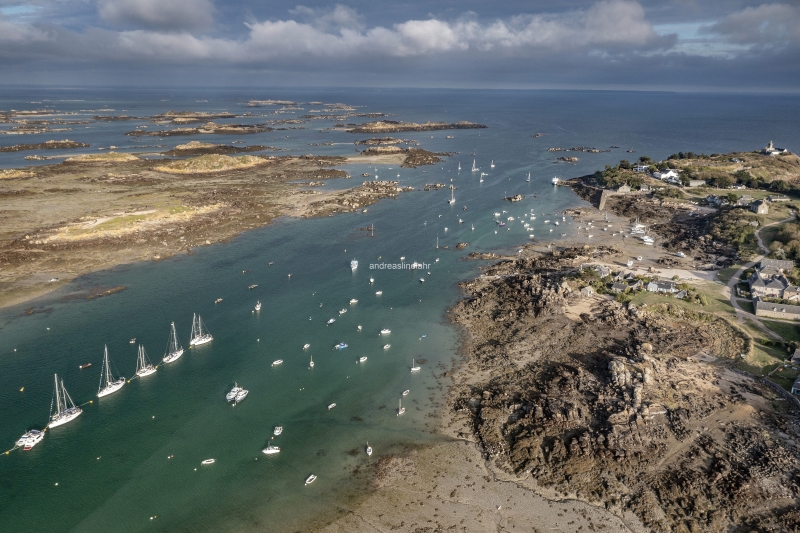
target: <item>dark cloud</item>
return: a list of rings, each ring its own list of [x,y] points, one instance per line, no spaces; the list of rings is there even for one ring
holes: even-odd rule
[[[278,0],[268,3],[234,0],[212,4],[210,0],[99,0],[91,14],[81,0],[60,0],[51,6],[60,18],[47,18],[48,7],[39,8],[36,19],[0,15],[0,65],[9,83],[39,79],[39,72],[51,72],[54,80],[65,72],[91,72],[94,80],[104,77],[117,84],[136,71],[137,83],[158,83],[177,79],[193,84],[192,73],[203,83],[254,84],[281,80],[288,84],[322,84],[399,86],[649,88],[660,89],[721,88],[798,90],[796,81],[800,76],[800,12],[797,6],[786,4],[746,5],[747,0],[713,1],[598,0],[557,3],[540,1],[489,3],[474,0],[429,2],[410,0],[377,4],[359,0],[344,5],[308,1],[304,5]],[[682,23],[701,29],[704,47],[685,46],[693,41],[680,33]],[[668,34],[658,27],[673,24]],[[685,14],[702,13],[700,20]],[[55,0],[34,0],[46,4]]]
[[[209,0],[100,0],[98,4],[98,12],[101,19],[118,26],[139,28],[151,30],[172,31],[179,31],[206,30],[213,25],[213,6]]]

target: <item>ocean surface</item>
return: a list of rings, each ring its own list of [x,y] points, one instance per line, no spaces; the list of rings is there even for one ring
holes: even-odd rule
[[[323,106],[302,103],[312,101],[358,105],[358,112],[386,112],[396,121],[472,121],[487,124],[489,129],[394,134],[430,150],[458,152],[439,165],[408,169],[354,165],[345,167],[355,178],[327,181],[326,189],[354,186],[363,171],[421,189],[425,183],[454,181],[456,204],[450,206],[448,190],[406,193],[371,206],[367,214],[346,214],[312,220],[284,219],[226,242],[159,262],[137,263],[87,275],[43,298],[0,312],[0,451],[11,448],[25,430],[45,427],[53,396],[53,376],[56,372],[83,413],[76,421],[47,431],[45,439],[28,453],[18,449],[0,457],[0,531],[75,532],[204,532],[293,531],[321,522],[368,491],[365,467],[384,456],[441,439],[434,430],[448,380],[441,375],[455,365],[458,331],[446,321],[446,309],[459,299],[458,281],[479,275],[480,262],[462,259],[470,251],[512,252],[530,238],[556,241],[572,231],[568,221],[554,231],[543,221],[565,208],[584,204],[568,189],[550,185],[554,174],[569,179],[642,154],[657,160],[682,150],[707,153],[758,149],[771,141],[794,152],[800,150],[800,99],[788,96],[568,91],[325,90],[75,89],[14,88],[0,90],[0,110],[53,108],[71,120],[101,114],[143,116],[177,110],[271,113],[278,108],[246,108],[248,99],[285,99],[300,102],[301,111],[220,121],[237,123],[292,118]],[[68,153],[95,153],[110,146],[136,153],[165,150],[189,140],[273,145],[290,154],[354,155],[353,141],[370,136],[319,130],[334,125],[324,120],[286,126],[293,129],[253,135],[151,138],[123,136],[138,125],[160,128],[143,120],[65,126],[72,131],[34,135],[0,135],[0,146],[65,138],[90,143],[92,148]],[[163,357],[172,320],[186,348],[194,312],[200,314],[215,339],[148,377],[129,381],[120,392],[98,399],[96,395],[105,344],[117,375],[133,376],[139,342],[155,364]],[[124,291],[92,301],[69,297],[98,287],[124,286]],[[620,147],[601,153],[549,154],[550,146]],[[34,152],[0,153],[0,169],[40,163],[22,159]],[[370,270],[370,264],[402,262],[427,264],[421,271]],[[235,408],[224,399],[235,382],[251,391]],[[577,155],[578,164],[554,163],[556,155]],[[260,450],[269,443],[282,447],[279,455],[265,456]],[[530,230],[522,227],[521,215],[534,211]],[[398,401],[406,388],[405,414],[397,416]],[[527,197],[513,205],[501,199],[516,193]],[[421,362],[421,372],[410,373],[413,358]],[[368,441],[376,452],[369,459],[363,451]],[[464,252],[453,249],[462,240],[471,243]],[[374,223],[374,237],[358,229]],[[271,439],[275,425],[284,426],[283,434]],[[4,199],[0,209],[14,209],[13,200]],[[311,486],[303,482],[312,473],[319,477]],[[340,341],[350,346],[342,351],[332,349]],[[474,159],[481,172],[469,171]],[[350,259],[360,262],[351,272]]]

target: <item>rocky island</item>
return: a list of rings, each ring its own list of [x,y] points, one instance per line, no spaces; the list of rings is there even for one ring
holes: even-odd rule
[[[474,129],[487,128],[486,125],[463,121],[454,123],[434,122],[426,122],[421,124],[410,122],[405,122],[389,120],[385,120],[355,125],[357,124],[341,125],[347,132],[354,133],[386,133],[416,131],[430,131],[460,129]]]

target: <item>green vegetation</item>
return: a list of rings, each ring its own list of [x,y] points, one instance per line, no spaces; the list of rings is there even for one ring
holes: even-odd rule
[[[768,320],[762,320],[762,323],[767,327],[782,337],[788,342],[800,344],[800,328],[797,324]]]
[[[735,247],[740,256],[745,257],[756,253],[758,249],[756,234],[757,229],[764,221],[756,214],[740,208],[727,208],[720,210],[713,216],[709,234],[716,240],[727,243]]]

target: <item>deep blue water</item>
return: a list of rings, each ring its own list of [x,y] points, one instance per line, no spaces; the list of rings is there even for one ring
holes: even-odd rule
[[[550,239],[542,216],[582,203],[568,189],[551,187],[551,176],[574,177],[641,154],[658,160],[678,151],[717,152],[758,149],[770,140],[795,152],[800,146],[800,102],[796,97],[622,92],[362,90],[192,90],[42,89],[0,91],[0,109],[36,109],[51,105],[71,119],[103,114],[151,115],[173,109],[265,113],[274,109],[243,107],[249,98],[297,100],[305,110],[265,118],[289,118],[321,107],[301,103],[315,100],[359,105],[359,111],[391,113],[398,120],[468,120],[487,124],[489,129],[397,134],[433,151],[461,152],[440,165],[415,169],[346,167],[354,177],[365,171],[418,188],[426,183],[455,181],[457,204],[448,206],[449,191],[411,192],[370,207],[368,214],[346,214],[314,220],[285,219],[227,242],[158,263],[138,263],[88,275],[42,299],[0,312],[0,441],[9,449],[24,430],[45,426],[51,401],[53,374],[58,372],[76,403],[87,403],[79,420],[47,432],[46,439],[29,453],[16,450],[0,459],[0,531],[284,531],[320,517],[364,490],[353,469],[386,454],[437,439],[432,413],[443,403],[442,374],[454,362],[457,331],[446,323],[444,313],[459,297],[457,281],[478,275],[479,262],[464,261],[453,245],[468,240],[468,251],[511,250],[533,234]],[[146,120],[69,126],[73,131],[24,136],[0,135],[2,145],[68,138],[91,143],[90,153],[113,144],[123,151],[142,152],[141,144],[173,145],[191,140],[274,145],[295,153],[354,154],[353,141],[368,136],[318,131],[333,123],[314,120],[297,129],[245,136],[211,136],[136,140],[123,134]],[[193,312],[199,312],[215,337],[210,345],[190,350],[177,362],[98,401],[96,393],[104,344],[121,375],[132,375],[137,352],[127,340],[135,336],[155,362],[163,356],[171,320],[186,346]],[[601,154],[577,153],[577,165],[556,164],[547,146],[604,148],[621,147]],[[369,263],[398,261],[431,263],[430,272],[369,271]],[[61,299],[72,291],[121,285],[128,290],[92,301]],[[251,390],[247,399],[234,408],[223,397],[235,381]],[[273,440],[283,451],[269,458],[260,452],[279,423],[285,432]],[[24,166],[23,153],[0,153],[0,168]],[[518,219],[502,229],[495,224],[493,213],[505,210]],[[538,215],[530,231],[521,227],[519,216],[532,210]],[[406,388],[406,415],[396,417],[397,400]],[[411,358],[426,360],[419,374],[410,374]],[[356,179],[329,181],[327,188],[352,186]],[[502,202],[503,195],[526,194],[520,204]],[[48,312],[22,317],[22,309],[33,305]],[[486,177],[469,172],[474,154]],[[367,440],[376,450],[370,460],[362,451]],[[374,239],[357,229],[375,223]],[[306,488],[303,481],[313,471],[320,479]],[[257,298],[265,305],[259,314],[251,312]],[[216,464],[201,468],[200,460],[216,457]],[[350,344],[345,351],[331,349],[340,340]],[[355,273],[348,266],[352,257],[361,261]],[[393,332],[384,339],[377,333],[386,326]],[[13,201],[3,200],[0,209],[14,209]],[[228,122],[260,122],[263,116]],[[78,365],[91,361],[94,367],[79,371]],[[330,140],[334,146],[308,146]]]

